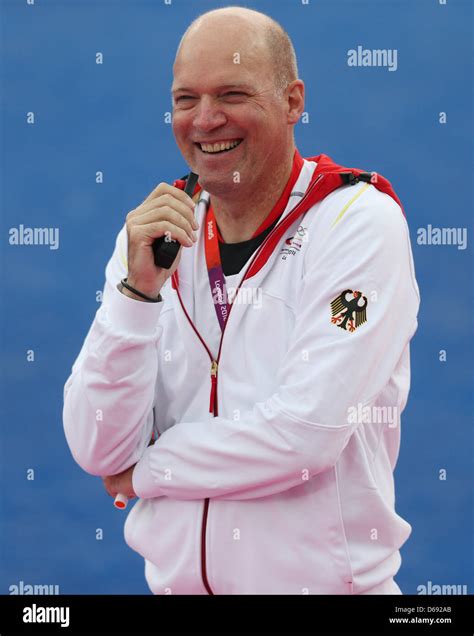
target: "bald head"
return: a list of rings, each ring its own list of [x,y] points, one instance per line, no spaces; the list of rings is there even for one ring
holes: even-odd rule
[[[280,25],[263,13],[239,7],[228,7],[211,11],[200,16],[189,26],[180,43],[173,68],[173,81],[171,89],[173,110],[172,127],[179,148],[186,162],[199,177],[199,184],[215,198],[221,197],[229,202],[238,201],[242,204],[267,194],[271,199],[273,190],[288,180],[292,165],[294,152],[294,127],[304,109],[304,84],[297,76],[296,61],[291,41]],[[216,144],[233,145],[228,148],[215,148]]]
[[[290,37],[280,24],[265,14],[254,10],[241,7],[232,6],[210,11],[198,16],[190,25],[181,39],[176,55],[177,60],[181,49],[190,37],[202,38],[203,42],[215,32],[224,28],[228,30],[238,30],[244,33],[246,44],[251,43],[253,47],[261,49],[261,53],[266,56],[273,74],[276,91],[281,94],[291,82],[298,78],[297,62],[295,52]]]

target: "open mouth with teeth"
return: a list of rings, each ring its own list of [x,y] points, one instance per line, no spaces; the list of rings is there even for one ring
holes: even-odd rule
[[[231,151],[239,145],[244,139],[238,139],[230,141],[215,143],[214,144],[200,143],[195,143],[203,153],[210,154],[215,154],[227,152]]]

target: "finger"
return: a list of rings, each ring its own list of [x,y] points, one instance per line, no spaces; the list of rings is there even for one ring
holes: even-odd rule
[[[167,206],[177,210],[191,222],[195,219],[194,211],[195,207],[194,203],[190,206],[172,194],[167,193],[143,203],[139,208],[137,208],[138,213],[136,216],[153,208],[165,207]],[[182,194],[180,190],[176,191]]]
[[[130,220],[128,224],[130,228],[149,224],[154,222],[167,221],[181,228],[186,231],[190,238],[194,243],[194,232],[192,227],[188,220],[181,214],[172,208],[168,207],[162,207],[160,208],[151,210],[135,218]]]
[[[171,185],[163,182],[161,182],[148,196],[143,203],[145,203],[162,195],[166,194],[170,194],[181,201],[185,204],[192,209],[194,209],[194,203],[191,197],[182,190]]]
[[[114,497],[115,497],[116,492],[112,488],[110,482],[106,479],[104,479],[103,482],[104,483],[104,487],[109,496]]]
[[[154,240],[163,236],[171,238],[178,241],[182,245],[190,247],[195,243],[189,236],[187,232],[182,228],[168,221],[165,220],[161,221],[153,222],[146,225],[132,227],[131,231],[135,230],[140,235],[149,239],[150,245]]]
[[[166,194],[156,199],[151,200],[128,213],[126,217],[126,222],[135,221],[141,218],[146,213],[153,209],[157,210],[168,207],[174,209],[187,219],[193,229],[197,230],[199,226],[195,218],[194,207],[192,209],[181,201],[168,194]]]

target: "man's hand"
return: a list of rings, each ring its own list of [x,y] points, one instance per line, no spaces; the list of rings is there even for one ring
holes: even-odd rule
[[[184,191],[165,183],[160,183],[141,205],[127,214],[126,221],[128,240],[128,283],[149,296],[156,297],[166,281],[177,269],[183,246],[190,247],[195,244],[194,231],[198,229],[198,224],[194,217],[194,202]],[[169,270],[155,266],[152,248],[154,241],[162,236],[176,240],[181,244],[175,261]]]
[[[132,476],[135,465],[134,465],[121,473],[103,478],[104,486],[107,492],[111,497],[115,498],[118,493],[126,495],[129,499],[136,498],[136,494],[133,489]]]

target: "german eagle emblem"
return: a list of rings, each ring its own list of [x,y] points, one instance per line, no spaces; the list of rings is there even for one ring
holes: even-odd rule
[[[331,302],[331,307],[332,315],[331,322],[341,328],[347,331],[352,332],[361,325],[367,321],[366,309],[368,302],[366,297],[359,291],[354,291],[347,289]]]

